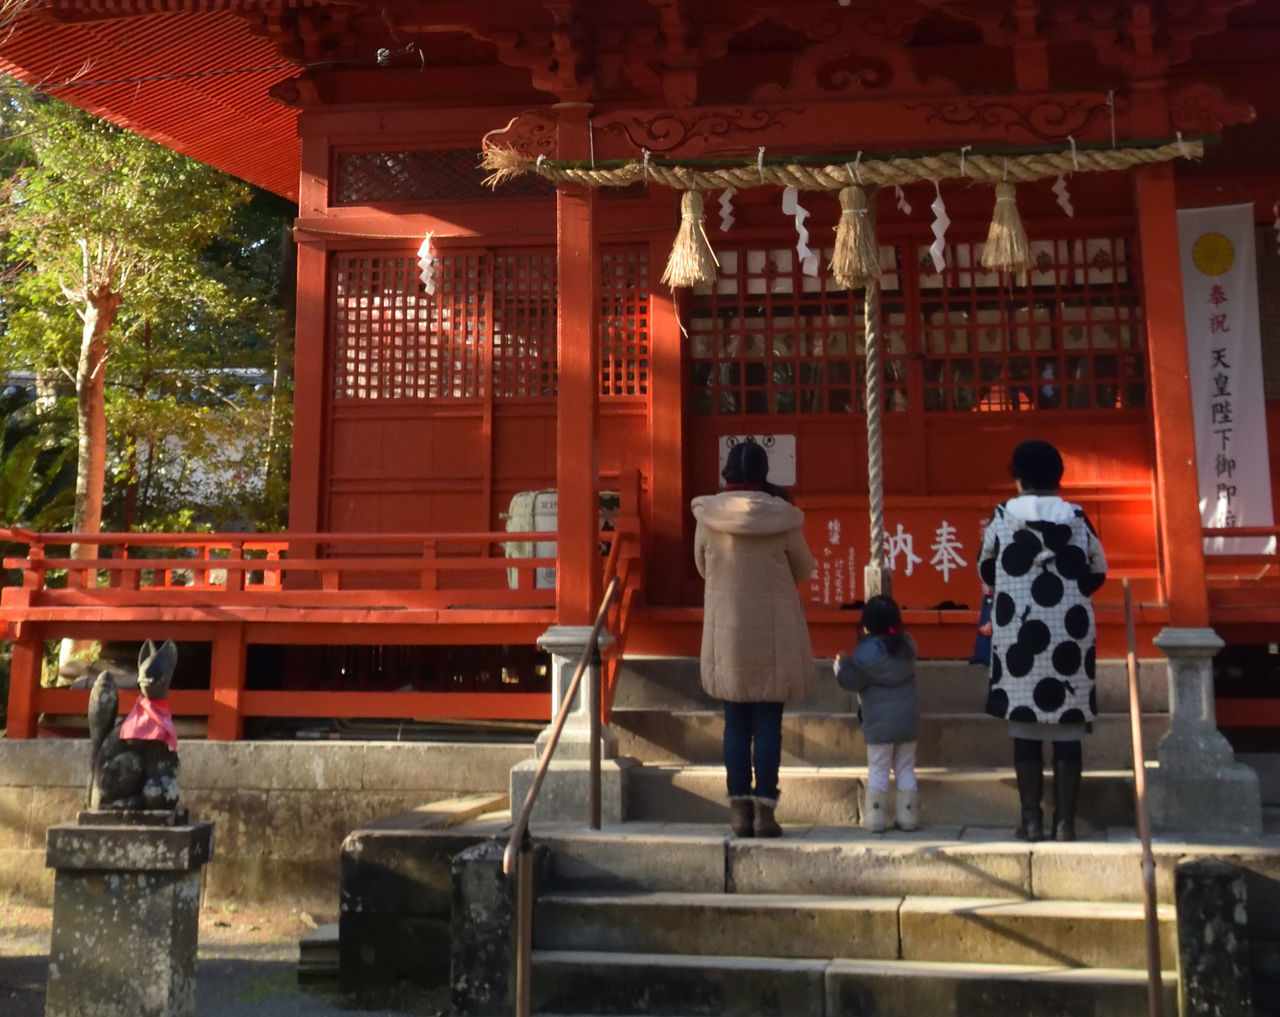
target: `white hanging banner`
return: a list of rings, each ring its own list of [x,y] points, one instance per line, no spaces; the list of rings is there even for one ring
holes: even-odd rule
[[[1178,211],[1178,223],[1202,524],[1211,528],[1268,527],[1274,525],[1261,356],[1253,206],[1245,204]],[[1274,538],[1213,538],[1205,541],[1205,553],[1262,553],[1274,549]]]

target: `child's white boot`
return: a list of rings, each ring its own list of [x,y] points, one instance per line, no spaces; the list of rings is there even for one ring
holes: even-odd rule
[[[865,797],[863,815],[863,827],[870,832],[880,833],[885,831],[887,824],[888,800],[889,796],[887,791],[878,791],[867,787]]]
[[[919,791],[903,791],[899,789],[896,796],[896,826],[902,831],[913,831],[919,827]]]

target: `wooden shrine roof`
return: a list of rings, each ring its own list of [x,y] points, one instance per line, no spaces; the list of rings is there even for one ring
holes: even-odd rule
[[[1280,48],[1280,4],[1269,0],[797,0],[225,0],[9,0],[0,49],[0,68],[99,115],[274,192],[297,198],[299,169],[298,110],[337,106],[360,110],[462,106],[525,109],[569,100],[651,111],[707,104],[807,103],[882,95],[962,95],[1124,88],[1127,79],[1169,77],[1222,83],[1237,77],[1247,85],[1240,100],[1258,106],[1258,126],[1280,124],[1280,91],[1273,87]],[[1280,153],[1252,150],[1234,153],[1250,172],[1280,172]]]
[[[0,42],[0,69],[89,111],[280,195],[297,198],[300,147],[296,131],[297,111],[269,98],[269,87],[298,73],[298,68],[282,58],[272,40],[253,35],[250,24],[229,10],[175,11],[96,21],[61,22],[36,12],[19,17]],[[244,72],[208,74],[233,69]]]

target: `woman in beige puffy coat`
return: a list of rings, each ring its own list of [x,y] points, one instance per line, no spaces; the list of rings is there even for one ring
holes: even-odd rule
[[[704,690],[724,704],[723,748],[732,828],[737,836],[778,836],[782,832],[774,817],[778,796],[782,715],[785,702],[808,696],[816,686],[811,644],[797,584],[810,576],[816,563],[802,536],[803,512],[788,502],[781,490],[767,483],[768,459],[764,449],[751,441],[733,447],[723,474],[728,487],[718,494],[693,499],[692,508],[696,520],[695,563],[705,582],[701,675]]]

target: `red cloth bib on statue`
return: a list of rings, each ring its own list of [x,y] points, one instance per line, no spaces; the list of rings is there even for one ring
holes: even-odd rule
[[[150,740],[161,741],[167,744],[170,749],[176,752],[178,738],[172,715],[166,700],[153,700],[140,696],[122,725],[120,737],[124,739]]]

